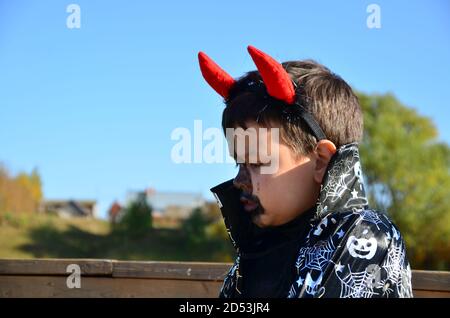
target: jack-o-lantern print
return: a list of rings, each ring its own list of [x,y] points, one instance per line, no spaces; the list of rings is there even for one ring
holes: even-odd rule
[[[368,259],[368,260],[372,259],[376,252],[377,248],[377,242],[376,238],[372,237],[370,238],[366,238],[362,237],[358,238],[352,235],[349,238],[346,245],[350,255],[355,258]]]

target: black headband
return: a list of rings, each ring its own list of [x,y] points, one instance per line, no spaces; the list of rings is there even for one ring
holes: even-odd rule
[[[269,99],[271,103],[278,104],[283,108],[283,113],[288,121],[293,121],[299,118],[306,124],[310,131],[318,141],[322,140],[327,138],[325,134],[316,120],[312,114],[302,105],[299,91],[301,88],[296,85],[294,81],[292,81],[296,90],[296,100],[294,104],[288,104],[273,97],[268,94],[264,82],[261,80],[257,80],[249,79],[248,83],[241,83],[246,86],[244,89],[241,85],[241,89],[263,95],[265,99]],[[262,113],[266,109],[267,105],[259,112]],[[229,100],[233,99],[233,94],[229,94],[231,95]]]

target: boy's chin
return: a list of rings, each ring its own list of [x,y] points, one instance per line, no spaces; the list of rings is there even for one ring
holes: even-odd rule
[[[267,215],[261,214],[256,214],[251,216],[251,219],[254,224],[260,228],[265,228],[271,226],[270,221],[267,217]]]

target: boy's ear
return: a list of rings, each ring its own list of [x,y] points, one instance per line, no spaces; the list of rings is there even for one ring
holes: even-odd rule
[[[336,147],[332,141],[324,139],[318,142],[314,151],[316,159],[316,164],[314,174],[314,180],[319,184],[321,184],[327,168],[329,161],[336,151]]]

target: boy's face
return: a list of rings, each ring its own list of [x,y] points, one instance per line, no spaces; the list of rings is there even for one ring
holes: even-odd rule
[[[242,191],[241,201],[245,209],[251,216],[252,221],[259,227],[277,226],[287,223],[314,206],[319,194],[321,178],[317,178],[317,158],[315,153],[304,156],[298,156],[286,145],[272,137],[272,133],[269,128],[267,136],[257,133],[258,146],[253,148],[246,143],[245,148],[245,153],[235,153],[237,159],[245,162],[239,164],[239,170],[233,184]],[[275,153],[278,148],[278,169],[272,173],[263,172],[263,167],[269,164],[261,164],[260,157],[267,157],[267,153]],[[258,132],[261,127],[255,122],[246,122],[247,128],[254,128]],[[256,163],[250,157],[256,150],[258,159]],[[263,145],[265,139],[267,150]]]

